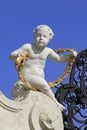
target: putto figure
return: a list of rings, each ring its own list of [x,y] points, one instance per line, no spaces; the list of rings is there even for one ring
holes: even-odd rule
[[[50,41],[53,38],[54,34],[50,27],[46,25],[39,25],[39,27],[38,25],[34,31],[33,31],[34,33],[35,43],[32,44],[28,43],[24,44],[23,46],[16,50],[11,53],[9,57],[11,57],[9,58],[15,62],[15,60],[16,60],[18,56],[24,56],[25,52],[25,51],[29,52],[29,59],[25,60],[25,61],[22,68],[22,73],[26,81],[29,82],[32,87],[33,88],[34,88],[42,92],[49,97],[54,100],[54,101],[61,110],[65,109],[64,108],[63,105],[62,105],[56,100],[52,91],[51,90],[49,85],[45,79],[44,70],[46,59],[49,58],[53,59],[54,61],[62,63],[63,62],[67,62],[70,57],[70,55],[69,54],[61,56],[60,56],[53,51],[52,49],[47,47],[47,45]],[[14,87],[17,86],[15,87],[20,87],[22,82],[20,79],[15,83]],[[73,55],[76,57],[77,56],[77,52],[75,51],[73,51]]]

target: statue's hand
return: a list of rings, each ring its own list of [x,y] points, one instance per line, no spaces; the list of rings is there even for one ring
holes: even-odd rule
[[[77,57],[77,51],[76,53],[75,49],[73,49],[71,50],[74,57]]]
[[[29,52],[27,51],[25,51],[23,55],[23,52],[22,54],[18,54],[16,59],[15,62],[17,66],[22,67],[25,60],[29,59]]]
[[[23,60],[23,56],[18,56],[15,61],[15,62],[18,66],[22,64]]]
[[[77,57],[77,52],[75,51],[71,52],[73,53],[74,57]]]

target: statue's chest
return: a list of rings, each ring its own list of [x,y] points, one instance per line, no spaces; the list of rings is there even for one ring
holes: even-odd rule
[[[48,54],[44,51],[39,51],[31,50],[30,53],[30,58],[33,59],[46,59]]]

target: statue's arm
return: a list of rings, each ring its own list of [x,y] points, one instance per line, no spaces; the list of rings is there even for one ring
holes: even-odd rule
[[[23,56],[25,51],[29,48],[29,44],[25,44],[18,49],[10,53],[9,58],[14,61],[15,61],[18,56]]]
[[[59,55],[51,49],[49,51],[49,56],[47,56],[55,61],[60,62],[60,63],[67,62],[69,60],[70,56],[70,54],[60,55]],[[72,52],[74,57],[78,56],[77,55],[77,52],[75,51]]]

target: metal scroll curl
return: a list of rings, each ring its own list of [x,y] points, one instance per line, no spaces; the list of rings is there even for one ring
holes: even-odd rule
[[[73,64],[72,69],[70,75],[69,83],[63,85],[59,87],[60,88],[56,91],[55,96],[58,101],[66,107],[66,110],[64,111],[63,112],[64,126],[64,130],[87,130],[87,49],[86,49],[82,51],[78,54],[78,55]]]
[[[48,83],[51,88],[52,86],[52,88],[56,86],[62,82],[63,82],[66,77],[67,77],[71,70],[74,59],[74,57],[73,53],[74,49],[66,48],[61,48],[54,51],[57,53],[57,54],[67,52],[68,51],[72,53],[69,55],[69,58],[67,62],[67,65],[62,75],[54,81]],[[29,82],[26,81],[22,73],[22,71],[21,71],[25,61],[26,60],[30,59],[29,58],[29,52],[27,51],[24,52],[26,53],[22,56],[18,56],[16,60],[15,59],[15,64],[18,74],[19,77],[23,84],[26,89],[30,89],[36,91],[38,91],[36,89],[31,86]]]

